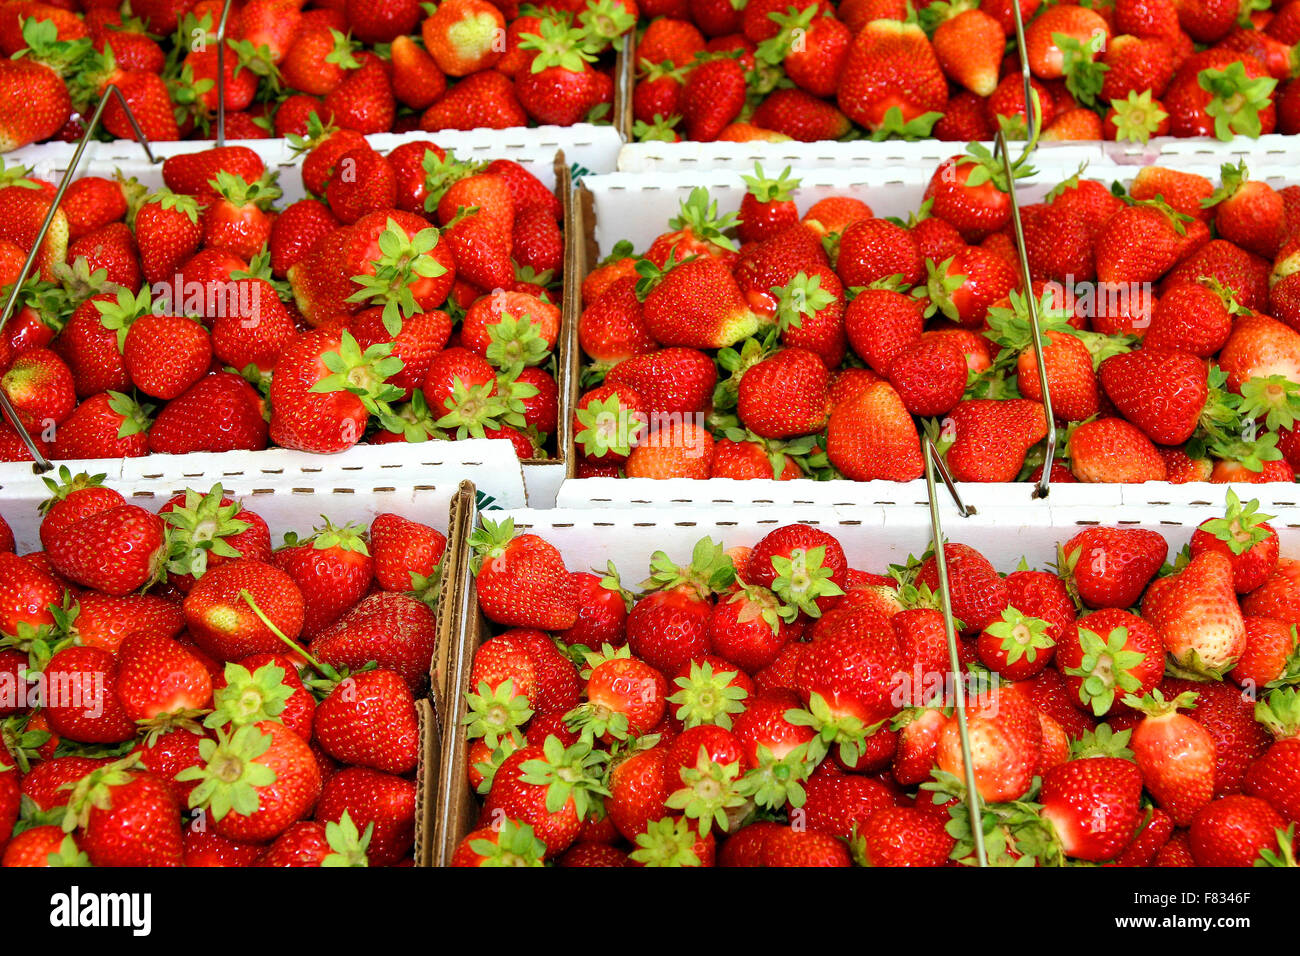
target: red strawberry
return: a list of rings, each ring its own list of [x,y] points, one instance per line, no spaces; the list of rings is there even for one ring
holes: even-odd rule
[[[1125,702],[1147,715],[1133,731],[1132,747],[1146,786],[1159,805],[1179,824],[1190,823],[1197,811],[1208,804],[1213,797],[1215,744],[1209,733],[1190,717],[1177,713],[1178,708],[1195,705],[1195,694],[1185,694],[1167,702],[1158,691],[1141,699],[1130,696]]]
[[[355,605],[367,592],[373,576],[373,563],[359,525],[336,527],[327,521],[312,537],[299,543],[296,538],[275,553],[273,563],[291,577],[303,595],[305,607],[303,634],[308,641]]]
[[[1250,796],[1235,795],[1222,798],[1200,809],[1192,819],[1189,832],[1189,844],[1197,866],[1217,867],[1252,866],[1264,854],[1278,860],[1278,841],[1287,821],[1264,801]]]
[[[1167,556],[1168,546],[1163,537],[1157,533],[1141,529],[1121,528],[1089,528],[1080,532],[1063,545],[1058,556],[1058,568],[1071,591],[1087,606],[1093,608],[1126,608],[1134,606]]]
[[[190,636],[202,650],[222,660],[237,660],[255,653],[279,653],[284,651],[284,643],[241,596],[246,590],[260,610],[281,633],[293,641],[302,630],[304,610],[302,594],[287,573],[259,560],[240,558],[208,570],[185,597],[183,608]]]
[[[1152,583],[1143,599],[1143,612],[1160,634],[1166,649],[1180,667],[1192,671],[1213,674],[1228,669],[1245,648],[1245,627],[1233,587],[1232,563],[1220,553],[1206,552],[1195,558],[1182,570]]]
[[[177,804],[168,785],[156,775],[127,770],[131,757],[95,771],[78,783],[69,802],[67,824],[79,825],[81,829],[79,844],[94,866],[180,866],[183,858],[182,838]]]
[[[1125,482],[1134,483],[1165,480],[1166,474],[1164,462],[1149,438],[1135,426],[1120,418],[1099,418],[1079,425],[1068,436],[1068,450],[1071,471],[1080,482]]]
[[[1075,705],[1100,717],[1114,710],[1116,704],[1129,694],[1141,697],[1155,689],[1159,685],[1164,672],[1164,647],[1159,635],[1150,624],[1138,616],[1119,609],[1105,609],[1081,618],[1076,637],[1066,639],[1058,649],[1056,660]]]
[[[347,667],[357,671],[373,660],[379,667],[397,672],[414,691],[420,688],[428,676],[436,638],[434,614],[425,603],[402,594],[373,594],[364,599],[335,623],[320,630],[312,640],[311,651],[320,660],[337,668]]]
[[[894,807],[875,810],[861,825],[855,848],[855,856],[868,866],[941,866],[946,864],[955,846],[955,840],[945,831],[943,819],[935,814],[911,807]]]
[[[322,823],[347,825],[344,820],[350,820],[356,830],[371,833],[366,853],[369,863],[376,866],[392,866],[410,853],[414,843],[416,808],[416,786],[412,781],[360,767],[349,767],[341,770],[325,782],[314,817]]]
[[[738,115],[744,105],[746,84],[744,69],[736,59],[726,56],[722,56],[707,60],[694,67],[688,75],[680,95],[679,104],[688,137],[693,140],[706,142],[715,140],[726,125]]]
[[[165,524],[157,516],[135,505],[122,505],[85,518],[63,529],[47,543],[47,552],[55,568],[71,581],[114,595],[123,595],[155,581],[159,576],[167,555]]]
[[[555,548],[533,534],[515,536],[513,522],[509,520],[500,526],[484,520],[482,530],[475,534],[474,546],[480,557],[477,584],[479,600],[485,614],[498,623],[510,626],[535,627],[548,630],[560,630],[572,626],[577,617],[577,602],[572,580],[564,567],[562,558]]]
[[[853,120],[871,129],[900,133],[911,131],[924,134],[935,117],[926,115],[943,109],[948,101],[946,83],[934,50],[918,25],[874,20],[855,36],[844,65],[837,97],[838,106]]]
[[[1038,800],[1043,806],[1040,815],[1051,823],[1065,856],[1096,862],[1114,859],[1129,843],[1136,831],[1141,817],[1139,802],[1142,789],[1142,775],[1132,761],[1111,757],[1099,756],[1072,760],[1053,769],[1046,775]]]

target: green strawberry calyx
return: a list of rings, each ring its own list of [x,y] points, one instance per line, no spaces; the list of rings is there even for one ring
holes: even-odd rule
[[[219,482],[206,494],[190,489],[186,490],[183,503],[160,514],[169,527],[169,552],[167,572],[200,578],[207,570],[209,554],[232,560],[241,557],[243,553],[226,541],[249,530],[253,525],[237,517],[243,512],[243,505],[235,501],[223,504],[224,491]]]
[[[738,215],[734,213],[719,214],[717,199],[710,200],[707,188],[700,186],[693,189],[688,198],[680,203],[678,215],[668,221],[669,229],[690,233],[698,241],[710,243],[727,251],[738,251],[737,241],[725,233],[738,225]]]
[[[681,768],[679,778],[683,786],[670,794],[665,803],[668,808],[681,811],[686,819],[693,820],[701,836],[706,836],[713,826],[725,833],[735,828],[733,818],[740,815],[736,812],[748,806],[748,800],[739,790],[741,762],[737,760],[722,764],[710,758],[707,747],[701,744],[695,765]]]
[[[535,51],[529,71],[535,74],[549,68],[557,68],[574,73],[586,72],[598,57],[586,47],[592,35],[586,30],[573,27],[554,19],[542,19],[537,33],[524,33],[520,35],[519,49]]]
[[[792,548],[789,555],[774,554],[771,558],[771,565],[776,575],[771,589],[783,602],[812,617],[820,617],[821,611],[817,604],[818,598],[841,596],[846,592],[832,580],[833,569],[825,566],[826,545],[819,545],[812,548]]]
[[[497,320],[488,326],[489,343],[485,352],[486,360],[497,369],[517,375],[524,367],[542,365],[550,355],[551,349],[531,315],[526,313],[517,318],[509,313],[502,313]]]
[[[520,782],[546,788],[545,805],[549,813],[558,813],[571,799],[579,820],[584,820],[595,812],[594,808],[598,803],[597,796],[610,796],[601,779],[607,754],[593,748],[591,743],[580,740],[567,748],[555,735],[549,735],[543,743],[543,756],[523,762],[520,766]]]
[[[330,373],[318,381],[308,390],[314,393],[346,391],[358,397],[367,411],[379,416],[392,411],[389,403],[403,397],[401,388],[387,384],[387,380],[404,368],[403,361],[392,354],[393,343],[378,343],[369,347],[363,353],[351,332],[343,331],[338,350],[324,352],[319,359]]]
[[[1293,429],[1300,416],[1300,384],[1292,381],[1283,375],[1272,375],[1265,377],[1252,377],[1241,385],[1241,401],[1239,410],[1243,418],[1262,422],[1266,430]]]
[[[332,851],[323,858],[320,865],[327,868],[348,867],[369,867],[367,852],[372,838],[375,825],[373,821],[367,824],[364,833],[360,833],[347,810],[343,810],[338,822],[330,821],[325,824],[327,843]]]
[[[1205,69],[1198,74],[1198,85],[1213,98],[1205,107],[1205,113],[1214,120],[1214,134],[1217,139],[1228,142],[1236,134],[1258,139],[1262,131],[1260,112],[1268,106],[1278,81],[1272,77],[1247,78],[1244,64],[1238,60],[1221,70]]]
[[[1027,615],[1015,608],[1009,606],[1003,610],[1000,620],[988,625],[985,630],[989,635],[999,639],[1008,664],[1014,664],[1022,658],[1031,663],[1036,661],[1040,652],[1055,647],[1056,642],[1048,632],[1050,625],[1043,619]]]
[[[1121,99],[1117,98],[1110,101],[1110,106],[1114,113],[1112,121],[1116,131],[1115,140],[1121,142],[1147,143],[1170,115],[1154,101],[1150,89],[1140,92],[1131,89],[1126,98]]]
[[[1117,694],[1129,695],[1141,689],[1141,682],[1130,672],[1145,660],[1146,655],[1141,652],[1127,649],[1128,628],[1123,626],[1114,628],[1104,637],[1088,628],[1084,617],[1079,629],[1079,638],[1083,651],[1083,658],[1079,667],[1064,669],[1065,674],[1083,679],[1079,692],[1079,700],[1098,717],[1108,713],[1115,703]]]
[[[732,684],[739,670],[724,670],[715,672],[712,663],[706,662],[691,662],[688,676],[675,678],[674,682],[679,689],[666,700],[675,707],[674,713],[687,729],[700,725],[711,724],[730,730],[732,726],[732,715],[742,713],[746,708],[744,702],[748,695],[744,688]]]
[[[138,753],[132,753],[120,759],[103,765],[83,777],[71,786],[69,799],[64,810],[61,826],[66,834],[78,828],[86,827],[92,809],[111,809],[113,788],[129,784],[137,772],[145,769]]]
[[[816,764],[827,754],[832,746],[838,746],[840,755],[846,764],[852,766],[864,751],[866,738],[885,725],[885,720],[868,727],[856,716],[835,714],[820,692],[812,692],[807,709],[789,709],[784,716],[787,723],[812,728],[817,735],[809,746],[809,754]]]
[[[1300,692],[1294,687],[1280,687],[1272,690],[1266,697],[1256,702],[1254,714],[1256,721],[1262,724],[1278,739],[1300,736]]]
[[[391,218],[377,239],[380,255],[374,263],[375,273],[354,275],[351,282],[360,287],[345,299],[349,302],[368,302],[374,305],[382,305],[382,320],[386,331],[394,337],[401,333],[403,318],[423,312],[423,308],[415,299],[412,289],[419,280],[436,278],[445,274],[448,269],[430,254],[440,240],[440,231],[433,227],[421,229],[412,237]]]
[[[493,828],[495,839],[480,838],[470,841],[469,849],[482,858],[481,867],[542,867],[547,848],[545,843],[537,837],[531,825],[506,819]]]
[[[778,329],[782,332],[789,328],[801,328],[805,317],[812,317],[835,302],[835,295],[821,287],[822,275],[809,276],[806,272],[799,271],[785,287],[773,286],[770,291],[777,297],[777,307],[776,314]]]
[[[1189,709],[1197,706],[1198,693],[1190,691],[1178,695],[1171,700],[1166,699],[1158,688],[1141,697],[1131,694],[1126,695],[1122,700],[1126,705],[1145,714],[1149,717],[1160,717],[1175,713],[1178,709]]]
[[[683,586],[692,587],[701,598],[725,592],[736,579],[736,570],[732,560],[721,543],[706,537],[698,540],[693,549],[691,561],[685,567],[677,565],[664,551],[657,551],[652,555],[650,565],[650,577],[641,585],[642,591],[670,590]]]
[[[793,198],[793,192],[801,183],[800,179],[791,176],[791,167],[787,166],[777,177],[770,177],[765,174],[761,163],[756,163],[754,175],[742,175],[742,179],[746,184],[748,194],[761,203],[787,202]]]
[[[1086,732],[1080,737],[1071,741],[1070,748],[1070,759],[1079,759],[1102,756],[1133,760],[1135,756],[1128,746],[1133,732],[1127,729],[1116,733],[1108,723],[1099,723],[1095,729]]]
[[[1223,518],[1209,519],[1199,527],[1226,544],[1234,555],[1242,555],[1256,545],[1269,539],[1273,533],[1265,523],[1277,516],[1259,513],[1260,502],[1256,499],[1243,505],[1233,489],[1229,488],[1225,494],[1226,510]]]
[[[230,662],[225,665],[224,675],[227,685],[215,690],[213,696],[214,709],[204,718],[204,726],[212,730],[228,726],[236,728],[268,721],[283,723],[281,716],[295,689],[285,682],[286,672],[282,666],[268,663],[251,672],[239,663]]]
[[[214,821],[220,821],[232,812],[248,818],[260,808],[260,791],[276,782],[277,776],[275,769],[257,761],[271,748],[274,739],[251,725],[238,727],[232,734],[217,728],[215,739],[205,738],[199,743],[201,764],[183,769],[175,778],[178,782],[199,781],[189,797],[189,808],[206,810]]]
[[[504,739],[510,739],[518,745],[523,741],[521,728],[533,714],[527,696],[515,692],[513,679],[507,679],[494,688],[485,681],[480,681],[475,691],[466,694],[468,710],[462,722],[466,728],[466,734],[469,739],[482,739],[489,748],[496,749]]]
[[[649,823],[645,831],[636,837],[636,847],[630,854],[631,859],[647,867],[697,867],[703,864],[694,849],[698,836],[687,819],[680,817],[665,817]]]

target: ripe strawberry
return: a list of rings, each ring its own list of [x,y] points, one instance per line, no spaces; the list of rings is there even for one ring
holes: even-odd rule
[[[373,563],[359,525],[338,527],[328,522],[309,538],[300,542],[295,537],[283,548],[275,552],[272,562],[291,577],[303,595],[305,607],[303,635],[308,640],[337,620],[366,594],[373,576]]]
[[[358,830],[365,831],[373,827],[366,853],[371,866],[393,866],[410,852],[414,843],[416,800],[416,785],[411,781],[364,768],[351,767],[342,769],[325,782],[315,816],[319,822],[340,824],[347,817]]]
[[[1150,624],[1138,616],[1119,609],[1105,609],[1081,618],[1076,635],[1061,642],[1056,655],[1057,667],[1062,673],[1074,703],[1100,717],[1112,711],[1119,700],[1129,694],[1141,697],[1155,689],[1159,685],[1164,672],[1164,646],[1159,635]]]
[[[668,348],[627,359],[619,363],[606,377],[606,384],[617,387],[628,386],[642,397],[647,414],[703,412],[710,404],[718,373],[711,359],[699,350],[684,348]]]
[[[1166,446],[1184,443],[1197,428],[1209,394],[1203,361],[1189,353],[1145,347],[1139,351],[1112,356],[1104,360],[1097,371],[1107,395],[1121,413],[1154,441]]]
[[[285,648],[280,638],[269,628],[241,596],[246,590],[274,626],[292,641],[301,633],[304,610],[302,594],[289,576],[278,568],[255,559],[236,559],[209,569],[190,591],[182,604],[190,636],[199,648],[221,660],[237,660],[255,653],[279,653]]]
[[[1068,449],[1071,470],[1075,477],[1084,482],[1128,482],[1135,483],[1164,480],[1166,476],[1165,466],[1155,447],[1142,431],[1121,418],[1102,418],[1081,424],[1071,432],[1068,438]]]
[[[1214,789],[1216,796],[1240,792],[1247,770],[1252,763],[1265,753],[1271,741],[1270,729],[1256,719],[1257,706],[1251,698],[1230,682],[1205,682],[1166,677],[1161,685],[1166,697],[1192,692],[1198,694],[1197,705],[1189,716],[1209,733],[1215,744]]]
[[[1152,583],[1143,599],[1143,612],[1160,634],[1167,650],[1180,667],[1195,672],[1217,674],[1230,667],[1245,648],[1245,629],[1232,582],[1232,563],[1221,553],[1205,552],[1195,558],[1182,570]]]
[[[509,626],[534,627],[546,630],[561,630],[573,625],[577,618],[577,601],[572,579],[564,568],[563,559],[553,546],[530,534],[515,536],[513,522],[508,520],[500,525],[484,520],[482,530],[475,533],[472,544],[479,557],[477,580],[478,597],[485,614],[498,623]]]
[[[447,545],[446,536],[438,530],[391,513],[382,513],[373,519],[370,526],[370,551],[373,559],[375,579],[384,590],[400,592],[413,591],[423,593],[437,572]]]
[[[414,691],[420,689],[427,678],[436,640],[436,626],[432,611],[424,602],[402,594],[373,594],[363,600],[336,622],[318,632],[311,642],[311,651],[319,660],[336,668],[347,667],[356,671],[373,661],[381,668],[398,673]]]
[[[1028,789],[1040,756],[1041,728],[1035,709],[1026,699],[1000,688],[981,695],[967,703],[967,724],[978,791],[984,800],[995,801],[1018,798]],[[940,768],[960,777],[965,773],[956,717],[948,718],[940,733],[937,752],[937,763]]]
[[[973,548],[963,544],[947,544],[945,550],[953,615],[963,623],[962,633],[975,634],[997,620],[1007,605],[1008,595],[1005,582],[1001,579],[986,558]],[[938,587],[937,571],[932,556],[923,561],[916,574],[915,584],[928,587],[933,591]]]
[[[787,438],[819,431],[826,423],[830,406],[828,390],[829,378],[825,365],[815,354],[800,348],[786,348],[752,366],[744,374],[739,386],[737,412],[743,424],[757,435],[767,438]]]
[[[44,669],[45,680],[60,683],[46,685],[62,688],[57,700],[52,699],[43,710],[51,731],[60,737],[84,743],[117,743],[131,739],[136,733],[135,725],[124,709],[114,690],[118,665],[115,654],[102,648],[70,646],[56,652]]]
[[[719,348],[728,346],[756,332],[758,319],[749,308],[727,266],[711,257],[689,259],[678,264],[669,263],[664,273],[645,260],[638,268],[643,280],[637,284],[637,293],[643,302],[643,316],[647,330],[654,339],[663,345],[699,348]]]
[[[1207,520],[1199,525],[1191,540],[1191,554],[1193,558],[1212,550],[1228,558],[1232,566],[1234,590],[1241,595],[1262,586],[1276,568],[1278,559],[1278,540],[1276,532],[1266,521],[1273,516],[1257,514],[1258,502],[1253,501],[1243,507],[1235,492],[1229,489],[1226,500],[1227,510],[1224,518]]]
[[[368,767],[388,773],[405,774],[414,769],[418,758],[418,737],[414,701],[411,691],[400,675],[388,670],[373,670],[346,677],[318,706],[314,720],[314,736],[328,754],[348,764]]]
[[[1141,818],[1140,798],[1143,780],[1137,766],[1132,761],[1113,757],[1099,756],[1072,760],[1054,768],[1046,775],[1038,800],[1043,807],[1039,814],[1051,824],[1064,854],[1069,857],[1096,862],[1114,859],[1129,843],[1134,836]]]
[[[134,228],[145,279],[151,284],[170,280],[180,265],[197,251],[205,233],[200,221],[198,204],[192,196],[181,195],[164,189],[151,194],[135,213]]]
[[[449,865],[455,867],[518,866],[543,866],[543,857],[547,851],[547,845],[534,834],[533,827],[506,819],[501,826],[482,827],[467,834],[457,847]]]
[[[904,285],[912,285],[921,281],[925,274],[925,264],[916,238],[907,230],[884,219],[867,218],[856,221],[848,226],[840,237],[835,263],[836,270],[843,283],[852,286],[868,286],[877,281],[898,274]]]
[[[719,134],[740,112],[745,102],[746,81],[744,69],[736,59],[721,55],[698,64],[688,74],[680,95],[679,105],[688,138],[695,141],[708,142],[716,140]]]
[[[1171,133],[1176,136],[1211,135],[1224,140],[1238,134],[1254,137],[1274,131],[1277,113],[1270,97],[1278,81],[1270,76],[1265,66],[1252,55],[1213,49],[1192,55],[1180,67],[1162,99],[1171,116]]]
[[[948,98],[946,83],[933,47],[918,26],[876,20],[855,36],[843,68],[837,99],[839,107],[851,119],[875,131],[926,133],[936,117],[928,114],[943,110]]]
[[[553,736],[541,746],[527,746],[513,752],[496,772],[484,806],[485,817],[490,819],[499,812],[504,818],[529,824],[544,843],[546,855],[552,856],[564,851],[576,838],[593,802],[593,795],[604,790],[593,774],[601,759],[587,744],[580,742],[566,748]]]
[[[1197,812],[1213,799],[1215,746],[1213,738],[1194,720],[1177,712],[1178,708],[1194,706],[1196,699],[1194,694],[1185,694],[1168,701],[1157,691],[1143,698],[1129,696],[1124,702],[1147,715],[1133,730],[1132,747],[1146,787],[1163,810],[1179,825],[1189,824]]]
[[[180,454],[196,451],[259,450],[267,446],[267,423],[263,417],[264,404],[260,395],[241,376],[228,372],[216,372],[200,379],[186,391],[165,406],[150,429],[147,437],[149,450],[156,453]]]
[[[1072,595],[1089,608],[1128,608],[1136,605],[1147,585],[1163,563],[1168,552],[1168,546],[1163,537],[1146,529],[1126,528],[1088,528],[1078,533],[1061,547],[1058,556],[1058,569]]]
[[[215,739],[205,739],[200,743],[202,764],[181,772],[176,779],[180,782],[199,781],[190,798],[191,808],[206,810],[219,835],[238,841],[266,842],[275,838],[296,821],[304,817],[316,803],[321,791],[321,773],[306,741],[284,725],[270,720],[241,727],[229,734],[219,730]]]
[[[1283,622],[1268,618],[1245,617],[1244,621],[1246,634],[1245,648],[1230,674],[1232,681],[1244,689],[1248,689],[1268,684],[1286,676],[1290,668],[1291,657],[1296,645],[1296,637],[1290,626]]]
[[[1197,866],[1227,867],[1232,866],[1252,866],[1262,853],[1277,856],[1279,836],[1286,824],[1282,816],[1264,801],[1250,796],[1235,795],[1222,798],[1200,809],[1191,820],[1188,841]]]
[[[1293,737],[1281,739],[1272,744],[1264,755],[1254,762],[1246,772],[1243,789],[1246,794],[1266,801],[1289,821],[1294,822],[1300,813],[1300,789],[1297,785],[1300,780],[1296,772],[1300,769],[1300,741]]]
[[[527,124],[527,115],[519,102],[509,78],[495,71],[483,71],[469,75],[451,87],[447,93],[427,109],[421,117],[420,128],[427,131],[450,129],[468,130],[477,128],[504,129]]]
[[[183,856],[179,809],[169,787],[156,775],[128,770],[131,757],[95,771],[78,783],[69,802],[65,827],[79,826],[81,830],[79,844],[94,866],[180,866]]]
[[[16,357],[0,379],[0,389],[5,392],[25,428],[33,432],[48,432],[67,419],[76,405],[75,387],[71,371],[55,353],[47,348],[29,349]]]
[[[1064,76],[1067,59],[1065,46],[1075,46],[1086,50],[1104,49],[1111,32],[1110,27],[1105,19],[1093,10],[1072,4],[1060,4],[1045,10],[1026,26],[1024,55],[1034,75],[1043,79],[1052,79]]]
[[[149,721],[151,727],[169,727],[172,721],[188,718],[208,706],[212,697],[212,680],[201,662],[172,639],[132,633],[119,646],[115,691],[128,717],[138,722]]]
[[[1264,182],[1249,179],[1244,162],[1237,165],[1225,164],[1221,172],[1222,186],[1204,201],[1213,212],[1216,229],[1221,237],[1245,249],[1270,259],[1277,253],[1285,238],[1286,225],[1284,203],[1280,194]]]
[[[1103,225],[1096,239],[1095,254],[1098,279],[1107,282],[1149,282],[1160,278],[1181,256],[1188,226],[1172,209],[1152,199],[1153,205],[1136,205],[1120,210]]]
[[[439,8],[422,22],[421,33],[425,48],[434,59],[442,72],[453,77],[464,77],[491,67],[500,59],[504,51],[498,44],[498,38],[505,35],[506,21],[499,9],[484,0],[454,0]]]
[[[63,529],[47,543],[47,552],[54,567],[71,581],[113,595],[123,595],[147,585],[158,579],[167,555],[165,524],[157,516],[135,505],[122,505],[85,518]]]
[[[846,477],[856,480],[882,479],[896,481],[908,481],[919,477],[923,471],[919,439],[915,426],[900,396],[887,382],[877,380],[834,402],[827,426],[827,454],[832,464]]]
[[[6,59],[0,67],[0,101],[6,105],[0,112],[0,148],[9,151],[46,140],[58,133],[68,121],[72,107],[66,84],[58,72],[43,63],[28,59]]]
[[[949,467],[955,480],[990,481],[1013,481],[1023,468],[1028,449],[1045,437],[1046,427],[1043,408],[1039,403],[1023,399],[1003,401],[988,399],[961,400],[949,413],[944,425],[954,442],[948,451],[947,458]]]
[[[947,159],[935,170],[923,198],[933,200],[931,215],[944,219],[957,228],[967,242],[977,242],[1006,225],[1010,217],[1010,202],[1006,191],[1005,174],[998,164],[979,152]],[[968,181],[977,170],[986,170],[976,177],[977,185],[971,186]]]
[[[162,166],[163,182],[173,193],[198,197],[205,203],[215,198],[215,190],[211,183],[222,172],[241,179],[251,185],[261,178],[265,171],[264,162],[256,151],[246,146],[231,145],[175,155],[164,159]]]

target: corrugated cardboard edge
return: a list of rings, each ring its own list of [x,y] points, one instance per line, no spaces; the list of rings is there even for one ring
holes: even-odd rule
[[[438,822],[442,817],[440,802],[445,776],[441,766],[446,749],[443,730],[448,720],[448,669],[463,656],[457,652],[459,639],[460,604],[464,600],[465,580],[468,574],[469,535],[476,520],[476,488],[471,481],[463,481],[449,503],[446,548],[435,618],[437,633],[435,651],[430,664],[430,686],[428,698],[416,702],[421,744],[417,776],[415,860],[417,866],[440,866],[437,840]],[[452,718],[453,726],[459,725],[459,718]]]
[[[476,499],[473,484],[465,481],[452,503],[449,517],[448,556],[437,613],[438,641],[430,687],[439,731],[434,796],[426,825],[431,837],[429,850],[432,866],[447,866],[461,837],[469,830],[473,816],[473,798],[467,783],[468,744],[460,729],[465,710],[464,696],[468,688],[474,648],[480,643],[485,625],[479,612],[470,566],[469,536],[477,522]]]
[[[523,461],[523,467],[564,465],[566,479],[574,475],[574,457],[572,451],[572,416],[577,397],[580,363],[577,332],[582,274],[578,274],[582,260],[581,243],[574,240],[582,235],[582,220],[575,203],[572,174],[563,150],[557,150],[554,161],[556,193],[562,204],[564,244],[563,265],[564,272],[561,294],[561,323],[557,346],[556,382],[558,395],[557,431],[555,436],[556,458],[536,458]]]

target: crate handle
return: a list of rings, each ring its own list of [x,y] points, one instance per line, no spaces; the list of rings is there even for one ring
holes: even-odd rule
[[[219,22],[216,36],[217,48],[217,115],[216,146],[221,147],[225,145],[225,92],[224,73],[227,23],[233,0],[225,0]]]
[[[1050,494],[1051,471],[1056,451],[1057,432],[1044,355],[1044,338],[1042,334],[1037,300],[1033,288],[1017,191],[1015,174],[1004,132],[999,128],[995,138],[994,154],[1001,157],[1007,181],[1015,245],[1020,264],[1021,280],[1030,326],[1046,427],[1045,449],[1041,475],[1032,494],[1034,499],[1045,498]],[[1018,0],[1012,0],[1012,6],[1018,11]],[[1027,147],[1026,154],[1035,147]],[[1027,99],[1027,110],[1032,108]]]
[[[49,210],[40,228],[20,274],[20,280],[14,283],[0,313],[0,330],[2,330],[15,309],[23,283],[30,273],[65,194],[73,179],[88,144],[98,129],[105,109],[111,96],[117,98],[150,164],[155,164],[159,161],[156,157],[125,96],[115,84],[110,84],[103,93],[72,156],[51,202]],[[7,394],[0,390],[0,411],[15,429],[35,461],[33,469],[36,474],[44,473],[54,466],[41,452],[20,420]]]
[[[966,698],[958,650],[939,508],[936,472],[940,475],[964,517],[974,512],[964,506],[934,444],[928,436],[922,436],[922,445],[935,565],[951,673],[953,677],[954,701],[965,772],[966,800],[977,863],[981,867],[988,867],[980,807],[980,797],[977,789],[966,716]]]

